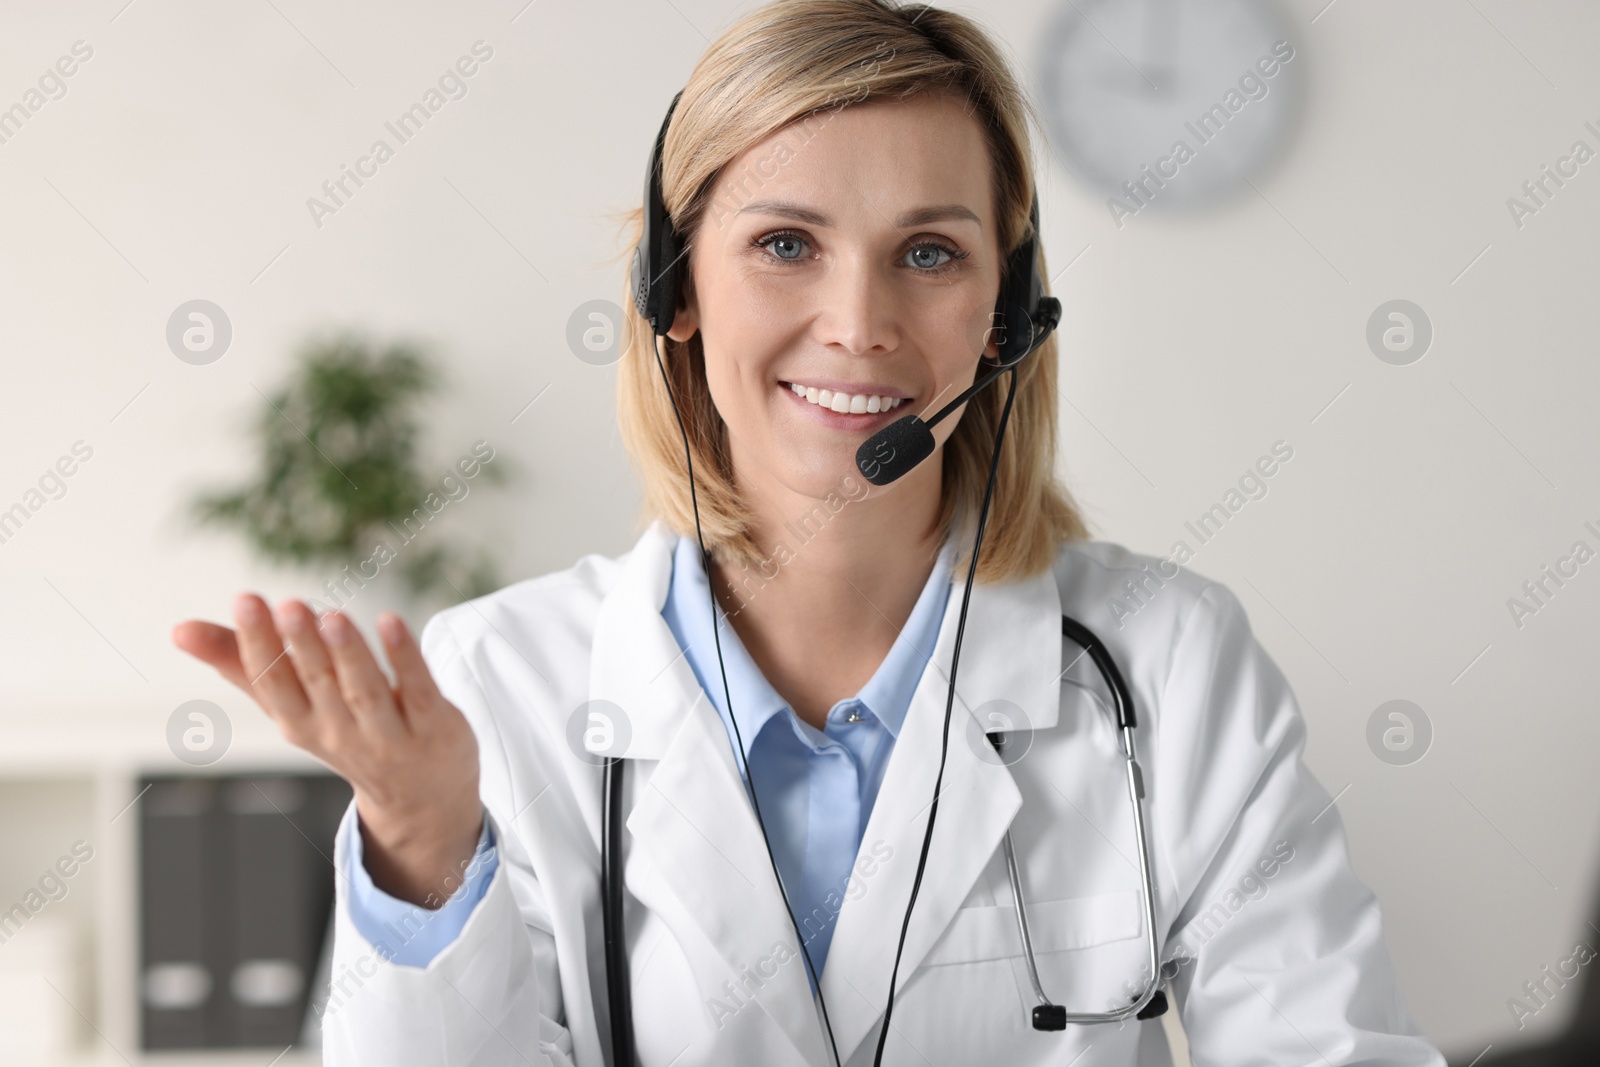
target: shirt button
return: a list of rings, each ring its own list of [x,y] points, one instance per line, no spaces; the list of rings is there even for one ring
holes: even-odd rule
[[[866,721],[860,713],[859,705],[852,705],[850,709],[850,714],[841,721],[847,723],[860,723]]]

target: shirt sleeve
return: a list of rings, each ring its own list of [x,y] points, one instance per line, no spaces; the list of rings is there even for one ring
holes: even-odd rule
[[[458,937],[488,886],[498,864],[494,839],[489,820],[485,818],[474,856],[468,865],[463,882],[440,909],[427,909],[396,898],[376,887],[364,866],[361,832],[350,833],[349,914],[358,931],[393,963],[422,968]]]

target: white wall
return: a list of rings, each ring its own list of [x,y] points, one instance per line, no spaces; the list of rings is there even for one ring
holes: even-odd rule
[[[1465,1059],[1559,1025],[1577,997],[1571,990],[1517,1034],[1505,1001],[1590,931],[1600,829],[1593,766],[1600,565],[1590,565],[1519,631],[1505,600],[1600,521],[1594,410],[1600,164],[1591,164],[1519,231],[1504,200],[1600,120],[1600,77],[1592,60],[1600,11],[1583,1],[1294,0],[1290,16],[1311,90],[1302,130],[1260,189],[1202,217],[1111,220],[1103,198],[1049,160],[1040,191],[1047,251],[1063,278],[1064,468],[1101,537],[1160,554],[1278,438],[1296,455],[1191,565],[1236,590],[1310,720],[1309,762],[1340,803],[1359,873],[1376,889],[1414,1015],[1448,1051]],[[572,308],[621,291],[614,213],[637,202],[649,139],[705,42],[747,6],[697,0],[318,5],[295,0],[233,5],[148,0],[52,5],[0,4],[0,107],[10,106],[78,39],[94,54],[0,151],[0,508],[10,506],[80,437],[95,454],[0,552],[0,712],[9,723],[109,709],[157,732],[176,703],[203,695],[247,721],[255,709],[168,643],[171,623],[195,615],[224,620],[235,590],[310,596],[323,578],[262,567],[231,537],[190,531],[178,503],[199,486],[239,480],[249,467],[244,425],[306,335],[341,326],[435,342],[456,386],[430,413],[430,452],[442,469],[480,436],[523,466],[515,491],[474,495],[447,517],[451,534],[497,545],[507,574],[534,575],[631,545],[637,493],[613,426],[613,370],[580,363],[563,340]],[[468,86],[320,229],[304,204],[480,38],[495,50]],[[1368,314],[1396,296],[1422,304],[1437,331],[1430,353],[1410,368],[1379,363],[1363,341]],[[231,350],[211,366],[188,366],[166,350],[164,324],[176,305],[201,296],[223,306],[235,327]],[[1380,763],[1364,739],[1369,713],[1396,696],[1420,703],[1437,731],[1428,757],[1406,768]],[[1039,29],[1058,0],[1006,0],[975,7],[1031,73]],[[392,595],[381,590],[352,608],[365,623]]]

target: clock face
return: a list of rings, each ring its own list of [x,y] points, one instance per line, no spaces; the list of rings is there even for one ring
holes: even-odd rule
[[[1112,198],[1107,202],[1119,225],[1130,214],[1216,202],[1244,187],[1244,178],[1256,175],[1287,141],[1300,107],[1306,58],[1272,0],[1058,0],[1060,7],[1044,35],[1039,98],[1056,151],[1074,173]]]

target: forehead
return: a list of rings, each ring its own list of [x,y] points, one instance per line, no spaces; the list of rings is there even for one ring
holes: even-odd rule
[[[897,100],[877,99],[836,109],[824,109],[784,127],[746,149],[721,170],[712,191],[713,213],[722,219],[757,201],[782,200],[819,208],[839,225],[868,221],[883,226],[904,207],[932,204],[962,204],[974,211],[985,234],[995,233],[990,154],[980,123],[963,108],[963,98],[940,94]]]

